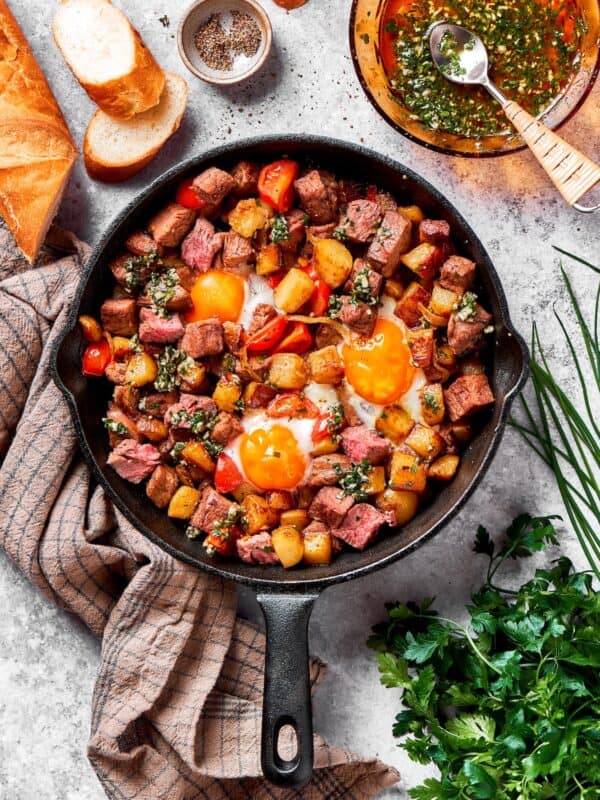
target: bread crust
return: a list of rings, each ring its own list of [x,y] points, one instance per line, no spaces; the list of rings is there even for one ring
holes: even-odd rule
[[[119,12],[130,29],[134,44],[134,60],[132,69],[127,73],[104,83],[91,83],[85,80],[78,74],[76,65],[68,57],[61,44],[58,15],[53,19],[52,28],[55,41],[65,60],[75,77],[93,101],[107,114],[122,119],[128,119],[157,105],[165,85],[165,74],[143,41],[140,35],[123,12]]]
[[[60,202],[78,153],[62,113],[22,31],[4,0],[0,0],[0,211],[19,246],[30,263],[35,260]]]

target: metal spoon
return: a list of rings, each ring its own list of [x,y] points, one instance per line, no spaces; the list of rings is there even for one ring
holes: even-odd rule
[[[448,80],[463,85],[482,85],[501,105],[507,117],[517,130],[569,205],[582,212],[591,212],[600,208],[600,204],[593,207],[580,206],[577,201],[600,180],[600,167],[575,148],[571,146],[513,101],[509,100],[490,79],[488,73],[488,56],[485,46],[479,37],[465,28],[451,23],[439,22],[433,24],[428,31],[431,54],[435,65]]]

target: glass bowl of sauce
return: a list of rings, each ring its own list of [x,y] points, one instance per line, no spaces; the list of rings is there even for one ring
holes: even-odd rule
[[[600,17],[598,0],[397,0],[354,0],[350,20],[350,41],[353,60],[361,84],[376,109],[400,132],[423,145],[448,154],[468,156],[489,156],[513,152],[523,146],[522,140],[507,121],[501,108],[482,88],[459,86],[444,79],[432,63],[426,32],[431,23],[442,20],[459,24],[478,34],[486,45],[490,60],[490,76],[504,92],[551,128],[556,128],[574,113],[589,93],[599,69]]]

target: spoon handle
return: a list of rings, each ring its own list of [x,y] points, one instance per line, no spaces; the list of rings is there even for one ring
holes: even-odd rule
[[[600,167],[574,147],[570,145],[513,101],[508,101],[503,107],[505,114],[520,134],[568,204],[583,212],[593,211],[600,207],[582,207],[576,202],[600,180]]]

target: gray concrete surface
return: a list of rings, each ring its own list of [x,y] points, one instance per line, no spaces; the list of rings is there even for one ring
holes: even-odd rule
[[[60,221],[93,244],[116,213],[152,179],[179,160],[219,143],[268,132],[314,132],[362,143],[410,165],[439,187],[469,220],[489,250],[502,277],[517,328],[527,335],[535,317],[551,345],[549,353],[558,374],[568,378],[564,348],[552,316],[552,305],[565,306],[553,243],[593,259],[598,253],[598,216],[584,217],[567,209],[528,153],[479,162],[439,156],[405,140],[374,113],[360,89],[349,57],[347,31],[350,0],[310,0],[304,8],[287,14],[268,0],[261,0],[271,15],[275,38],[274,55],[260,76],[244,86],[222,90],[208,87],[187,73],[177,57],[175,30],[186,3],[167,0],[119,0],[164,67],[186,75],[190,88],[189,108],[181,129],[147,170],[129,183],[114,187],[91,183],[79,163],[60,213]],[[316,728],[332,741],[368,756],[378,756],[401,769],[402,783],[385,796],[398,799],[427,772],[409,761],[391,737],[391,724],[398,707],[398,693],[380,687],[376,667],[364,643],[371,624],[381,618],[385,600],[434,596],[447,614],[459,614],[471,590],[479,585],[483,565],[470,553],[473,534],[480,522],[497,532],[517,511],[560,512],[561,505],[551,477],[511,431],[507,433],[489,474],[459,517],[432,541],[405,560],[367,578],[329,590],[317,604],[311,627],[312,649],[330,665],[330,674],[315,701]],[[10,800],[99,800],[104,795],[85,758],[91,693],[100,645],[77,622],[42,599],[0,555],[0,768],[0,798]],[[94,108],[61,60],[49,31],[55,3],[44,0],[9,0],[60,102],[78,143]],[[563,129],[564,135],[594,158],[600,158],[598,87],[574,120]],[[582,297],[588,297],[594,281],[581,267],[570,268]],[[566,552],[582,564],[574,537],[565,531],[561,541]],[[167,13],[171,26],[164,29],[158,18]]]

